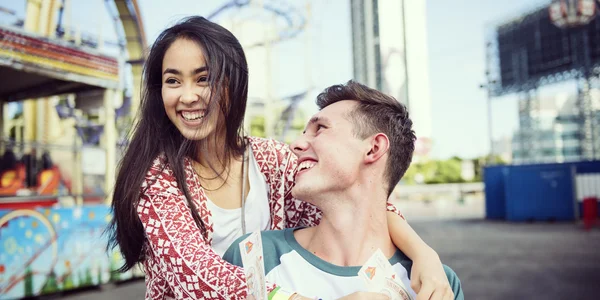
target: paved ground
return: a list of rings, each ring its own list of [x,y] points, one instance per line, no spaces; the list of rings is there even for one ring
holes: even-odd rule
[[[412,222],[413,226],[427,242],[439,252],[442,260],[453,268],[461,279],[467,299],[600,299],[600,227],[588,232],[583,231],[580,226],[572,223],[551,224],[546,223],[521,224],[476,220],[450,220],[446,221],[434,221]]]
[[[588,232],[582,230],[580,225],[572,223],[513,223],[484,221],[480,219],[451,219],[449,220],[415,220],[411,222],[420,235],[438,251],[444,262],[452,267],[459,276],[467,299],[548,299],[600,299],[600,226]],[[144,284],[141,280],[115,286],[106,286],[101,290],[95,290],[68,295],[71,300],[118,299],[142,299],[144,294]]]

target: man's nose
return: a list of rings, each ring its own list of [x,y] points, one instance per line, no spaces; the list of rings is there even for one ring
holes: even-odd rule
[[[304,134],[300,136],[290,145],[291,150],[298,156],[308,148],[308,140],[305,136]]]

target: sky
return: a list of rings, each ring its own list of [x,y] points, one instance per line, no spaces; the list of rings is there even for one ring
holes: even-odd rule
[[[469,0],[426,0],[430,90],[432,105],[432,158],[447,158],[453,156],[472,158],[487,154],[489,150],[489,143],[486,92],[478,86],[484,81],[486,37],[496,24],[534,8],[550,0]],[[325,87],[352,79],[352,55],[349,0],[311,0],[310,6],[309,28],[294,41],[277,44],[270,53],[271,59],[270,72],[265,74],[263,65],[250,66],[250,94],[265,94],[267,89],[273,97],[283,97],[308,90],[311,100]],[[160,32],[183,17],[194,14],[206,16],[227,1],[172,0],[166,1],[138,0],[141,10],[148,42],[152,43]],[[107,41],[115,38],[114,28],[103,0],[71,0],[73,11],[94,11],[103,13],[72,13],[68,16],[71,24],[76,24],[84,31],[103,35]],[[509,136],[519,127],[515,96],[493,98],[492,105],[492,125],[494,139]],[[25,0],[0,0],[0,7],[23,11]],[[313,101],[306,101],[301,105],[308,115],[317,110]],[[265,15],[251,11],[244,16],[266,19]],[[226,22],[236,11],[230,10],[220,19]],[[246,52],[249,58],[263,54]],[[0,14],[0,18],[8,19],[7,14]],[[282,20],[274,20],[278,25]],[[267,3],[275,0],[262,0]],[[297,4],[305,1],[293,1]]]

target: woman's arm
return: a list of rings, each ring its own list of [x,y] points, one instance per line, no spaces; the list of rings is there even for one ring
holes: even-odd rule
[[[190,209],[181,195],[165,193],[154,195],[142,195],[138,207],[138,214],[143,224],[150,249],[155,257],[160,261],[159,267],[164,275],[165,279],[177,298],[198,299],[245,299],[247,292],[245,277],[243,270],[224,261],[207,243],[193,219]],[[268,284],[268,290],[272,290],[275,286]]]
[[[427,245],[412,228],[402,216],[390,210],[391,204],[388,203],[388,209],[387,218],[390,235],[395,245],[413,261],[413,266],[411,272],[411,287],[418,295],[419,299],[429,299],[434,293],[443,295],[448,294],[453,296],[449,282],[437,252]]]

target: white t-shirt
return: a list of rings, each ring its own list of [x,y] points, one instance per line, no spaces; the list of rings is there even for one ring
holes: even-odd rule
[[[358,275],[361,266],[337,266],[323,260],[301,246],[294,237],[294,229],[289,229],[261,232],[262,238],[266,280],[277,285],[286,290],[296,292],[307,297],[317,297],[323,299],[336,299],[358,291],[367,291],[368,288],[363,280]],[[412,261],[398,249],[389,261],[398,278],[404,285],[403,293],[405,299],[416,300],[416,293],[410,286],[410,272],[412,265]],[[449,267],[443,266],[456,300],[464,300],[464,295],[458,277]],[[239,266],[243,266],[239,247],[232,245],[223,257],[226,261]]]
[[[270,215],[268,186],[263,174],[261,173],[251,148],[249,150],[249,168],[248,172],[250,187],[246,202],[245,214],[246,232],[262,231],[270,229]],[[215,252],[222,256],[235,240],[243,235],[241,221],[242,208],[230,209],[225,209],[218,206],[207,198],[207,208],[211,211],[214,228],[213,234],[212,247]]]

